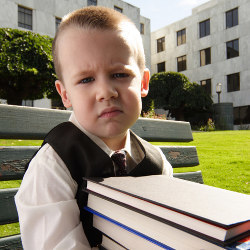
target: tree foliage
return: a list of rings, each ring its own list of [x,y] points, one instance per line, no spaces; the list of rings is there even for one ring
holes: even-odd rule
[[[20,105],[23,100],[31,100],[43,98],[45,94],[49,97],[54,96],[54,82],[56,78],[52,58],[51,48],[52,44],[52,38],[33,33],[29,31],[25,31],[14,29],[4,28],[0,28],[0,98],[7,99],[8,104],[15,104]]]
[[[178,120],[190,120],[194,113],[207,113],[211,111],[212,105],[212,100],[209,94],[207,94],[201,86],[194,82],[190,82],[188,78],[183,74],[175,72],[162,72],[153,75],[150,80],[150,90],[148,95],[143,101],[143,110],[148,112],[150,104],[154,103],[154,108],[161,108],[170,111],[172,117],[174,117]]]

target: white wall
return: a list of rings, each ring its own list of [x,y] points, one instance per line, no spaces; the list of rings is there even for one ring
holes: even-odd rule
[[[145,55],[146,61],[146,67],[151,70],[151,34],[150,23],[150,19],[146,18],[147,17],[140,16],[140,23],[143,23],[144,25],[144,34],[142,34],[142,38],[144,46]]]
[[[221,102],[233,102],[234,107],[250,105],[250,44],[250,0],[212,0],[204,4],[193,9],[191,16],[167,26],[152,33],[151,40],[151,66],[153,74],[157,72],[157,64],[166,60],[166,71],[177,71],[177,57],[187,54],[187,70],[182,72],[192,81],[199,83],[201,80],[212,79],[212,95],[214,102],[217,102],[217,96],[215,87],[218,82],[222,83],[222,87]],[[239,57],[226,60],[226,42],[235,39],[239,39]],[[238,6],[239,25],[226,29],[225,12]],[[240,91],[231,92],[227,93],[227,75],[231,74],[240,72]],[[211,47],[211,64],[200,67],[200,50]],[[210,18],[210,35],[199,39],[199,22],[206,20]],[[176,32],[186,27],[186,43],[177,47]],[[159,53],[156,52],[156,39],[165,36],[166,50]]]

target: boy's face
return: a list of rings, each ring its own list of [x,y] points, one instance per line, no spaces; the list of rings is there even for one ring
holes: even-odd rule
[[[56,80],[56,86],[57,90],[61,96],[65,107],[73,107],[74,112],[79,123],[89,132],[99,137],[108,145],[115,140],[119,141],[124,139],[128,128],[134,124],[140,115],[141,109],[141,97],[146,96],[148,91],[149,73],[146,69],[142,75],[132,51],[123,39],[115,31],[107,31],[87,30],[74,27],[65,30],[60,36],[58,42],[59,60],[63,79],[63,83]]]

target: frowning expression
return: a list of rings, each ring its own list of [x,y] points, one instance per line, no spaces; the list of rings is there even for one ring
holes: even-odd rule
[[[58,41],[59,60],[62,72],[63,82],[57,81],[56,84],[57,89],[62,98],[64,104],[67,108],[72,106],[78,121],[86,130],[99,137],[105,141],[105,138],[114,138],[124,136],[128,128],[132,126],[138,118],[141,110],[141,96],[147,95],[149,74],[146,70],[143,74],[137,64],[135,56],[124,39],[115,31],[86,30],[75,27],[71,27],[64,31],[61,35]]]

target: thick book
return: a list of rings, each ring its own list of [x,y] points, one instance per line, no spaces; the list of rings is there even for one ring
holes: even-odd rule
[[[158,221],[139,213],[130,210],[115,204],[117,206],[116,210],[109,208],[110,202],[106,200],[100,201],[102,200],[91,199],[89,206],[91,206],[83,208],[93,214],[93,226],[105,234],[114,239],[125,247],[135,249],[182,249],[191,250],[208,249],[213,250],[220,249],[224,249],[224,247],[193,235]],[[97,207],[97,211],[93,209],[89,207]],[[93,206],[92,200],[97,205]],[[100,203],[103,209],[100,209]],[[103,212],[104,213],[98,212],[98,210]],[[93,198],[93,195],[89,196]],[[120,213],[116,212],[119,210]]]
[[[188,230],[191,234],[195,234],[201,237],[208,237],[225,243],[224,245],[249,234],[250,222],[250,197],[247,195],[222,189],[175,178],[171,178],[161,175],[153,175],[155,176],[135,177],[113,177],[102,179],[86,179],[86,186],[85,191],[99,196],[122,206],[124,206],[139,213],[143,213],[158,220],[164,220],[164,223],[168,223],[182,230]],[[110,203],[110,210],[112,208]]]
[[[167,246],[139,232],[120,223],[89,208],[84,208],[89,212],[93,213],[93,226],[105,234],[102,241],[102,246],[110,250],[113,249],[109,241],[107,245],[107,239],[106,235],[115,242],[119,242],[119,247],[122,246],[126,249],[145,249],[156,250],[165,249],[172,250],[173,248]],[[120,249],[118,248],[114,248],[114,250]]]

